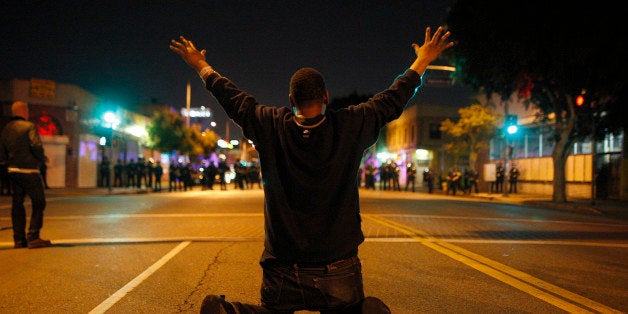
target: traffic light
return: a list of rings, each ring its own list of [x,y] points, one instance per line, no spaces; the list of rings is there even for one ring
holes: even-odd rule
[[[578,95],[575,100],[576,105],[579,107],[583,105],[585,100],[583,95]]]
[[[506,115],[505,120],[505,128],[507,133],[511,135],[512,135],[518,132],[518,120],[517,115]]]

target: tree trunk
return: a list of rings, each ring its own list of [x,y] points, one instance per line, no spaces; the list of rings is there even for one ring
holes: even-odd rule
[[[469,168],[472,169],[477,170],[477,164],[476,166],[478,155],[478,153],[477,152],[472,150],[472,151],[469,152]]]
[[[553,193],[552,200],[555,202],[566,202],[567,198],[565,176],[565,169],[566,157],[560,151],[565,148],[559,148],[557,143],[552,154],[553,162],[554,175],[553,182]]]
[[[567,201],[565,169],[566,161],[573,141],[570,135],[575,125],[576,118],[573,106],[574,105],[570,103],[568,107],[568,114],[564,117],[562,117],[557,114],[554,133],[558,139],[555,145],[552,153],[554,173],[553,184],[553,195],[552,200],[555,202],[559,202],[563,203]]]

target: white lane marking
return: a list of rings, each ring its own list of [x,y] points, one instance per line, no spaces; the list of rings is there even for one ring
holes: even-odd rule
[[[489,239],[470,239],[438,238],[434,237],[429,239],[425,239],[421,241],[413,238],[393,237],[379,238],[381,237],[367,237],[364,242],[387,243],[406,243],[428,241],[442,241],[450,243],[500,244],[544,245],[581,246],[628,248],[628,243],[602,242],[565,241],[545,240],[511,240]],[[53,245],[79,245],[102,244],[119,244],[142,243],[159,243],[188,241],[193,242],[260,242],[264,241],[263,237],[128,237],[122,238],[96,238],[74,239],[52,239]],[[0,248],[13,248],[13,242],[0,242]]]
[[[462,216],[428,215],[404,214],[379,214],[375,213],[370,215],[376,215],[382,217],[390,217],[432,219],[472,220],[483,221],[506,221],[510,222],[545,223],[569,224],[578,225],[605,226],[620,227],[628,227],[628,224],[622,223],[598,222],[575,221],[559,220],[545,220],[518,218],[500,217],[476,217]],[[189,218],[212,217],[263,217],[263,213],[176,213],[172,214],[106,214],[84,215],[48,215],[44,218],[47,220],[87,219],[112,218]],[[0,221],[10,221],[11,217],[0,217]]]
[[[85,215],[76,215],[54,216],[49,215],[44,218],[46,220],[58,220],[81,219],[92,219],[115,218],[188,218],[211,217],[263,217],[264,213],[205,213],[201,214],[189,213],[179,213],[177,214],[107,214]],[[5,220],[10,221],[12,217],[0,217],[0,220]]]
[[[99,314],[105,312],[122,298],[136,287],[170,260],[192,242],[187,241],[181,243],[155,263],[131,281],[100,304],[95,308],[88,313],[92,314]]]

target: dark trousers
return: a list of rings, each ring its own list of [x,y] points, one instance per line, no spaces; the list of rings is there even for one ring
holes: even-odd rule
[[[153,189],[156,191],[161,191],[162,188],[161,183],[161,177],[160,175],[155,177],[154,185]]]
[[[478,186],[477,181],[471,181],[469,187],[469,194],[473,191],[475,192],[473,193],[478,193]]]
[[[515,180],[511,180],[509,185],[509,193],[517,193],[517,181]]]
[[[12,208],[11,212],[12,218],[13,235],[15,243],[23,243],[27,240],[31,240],[39,238],[40,229],[43,227],[43,214],[46,204],[43,180],[39,173],[18,173],[13,172],[9,173],[12,185],[13,192],[12,197]],[[26,211],[24,205],[26,194],[31,198],[32,210],[29,229],[27,235],[25,230],[26,226]]]
[[[372,175],[367,175],[365,178],[365,188],[367,189],[371,189],[375,190],[375,177]]]
[[[110,173],[108,172],[101,172],[100,185],[102,187],[109,187],[110,183]]]
[[[345,313],[356,313],[361,306],[364,296],[361,263],[358,257],[353,257],[329,264],[319,266],[317,265],[287,265],[267,260],[262,263],[263,273],[263,280],[261,290],[261,299],[262,305],[245,304],[237,302],[231,302],[236,309],[236,313],[291,313],[304,310],[317,311],[324,314]]]
[[[406,192],[411,184],[412,193],[413,192],[415,192],[415,179],[411,178],[409,180],[408,178],[406,185],[405,190]]]
[[[428,193],[433,193],[433,181],[432,179],[428,179],[427,181],[428,189]]]
[[[136,182],[135,178],[136,178],[135,174],[128,174],[127,179],[127,187],[135,187],[136,183],[134,182]]]
[[[143,187],[142,186],[142,181],[146,181],[144,180],[146,179],[144,175],[140,173],[141,174],[137,174],[136,179],[137,179],[136,183],[136,187],[139,188]]]
[[[450,181],[448,185],[449,191],[451,191],[453,196],[455,196],[459,187],[459,182],[457,181]]]
[[[122,187],[122,175],[120,173],[116,173],[115,175],[114,173],[114,178],[113,187]]]

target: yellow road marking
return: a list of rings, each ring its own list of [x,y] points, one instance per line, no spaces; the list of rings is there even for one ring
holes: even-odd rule
[[[624,313],[622,312],[579,295],[549,283],[525,273],[462,248],[430,236],[428,233],[407,226],[389,219],[375,215],[367,214],[362,214],[363,217],[394,229],[416,240],[422,244],[438,252],[448,256],[486,274],[546,302],[571,313],[594,313],[590,309],[603,313]],[[574,304],[564,300],[566,299],[577,304]],[[589,309],[584,308],[578,305],[586,307]]]

